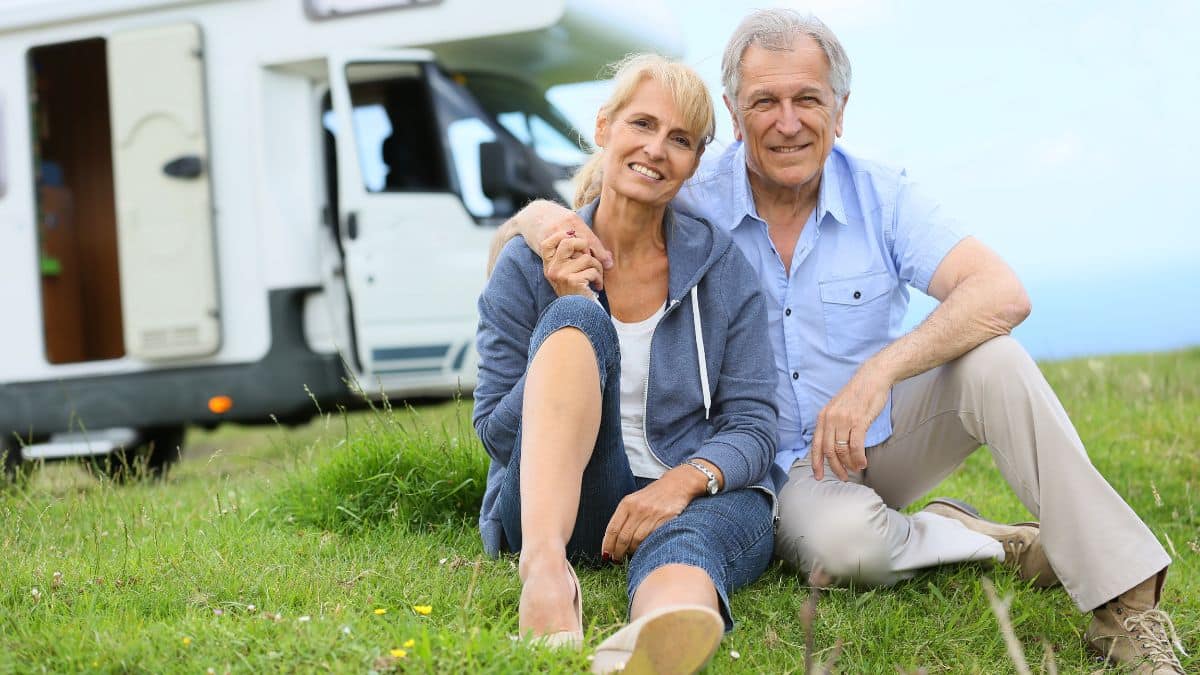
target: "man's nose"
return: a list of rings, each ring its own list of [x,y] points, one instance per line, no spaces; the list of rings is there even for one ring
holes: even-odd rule
[[[794,136],[800,132],[803,126],[800,118],[798,109],[791,102],[785,100],[780,107],[779,116],[775,125],[778,132],[786,136]]]

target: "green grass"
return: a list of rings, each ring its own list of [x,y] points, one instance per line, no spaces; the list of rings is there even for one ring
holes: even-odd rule
[[[166,483],[113,486],[70,464],[48,465],[23,486],[0,494],[4,570],[0,581],[0,672],[310,672],[501,672],[586,670],[587,657],[543,653],[513,642],[519,586],[513,558],[485,559],[474,524],[487,461],[470,428],[468,403],[328,416],[296,430],[226,428],[189,434],[186,457]],[[1195,629],[1200,613],[1200,529],[1195,494],[1200,485],[1200,349],[1185,352],[1053,363],[1043,366],[1100,469],[1143,517],[1175,558],[1164,601],[1191,652],[1200,651]],[[1102,667],[1084,651],[1081,636],[1088,619],[1076,613],[1061,590],[1037,591],[1003,570],[970,565],[933,571],[888,589],[827,591],[820,600],[813,638],[820,659],[840,640],[842,672],[1014,672],[979,580],[991,576],[1002,595],[1013,595],[1012,618],[1035,673],[1048,646],[1056,656],[1059,672],[1092,672]],[[798,577],[777,565],[732,600],[741,625],[725,642],[709,672],[797,672],[802,669],[805,638],[798,615],[808,594]],[[936,492],[969,500],[995,518],[1014,520],[1026,517],[983,451],[978,452]],[[593,645],[625,618],[623,572],[611,569],[582,573],[589,644]],[[1200,671],[1200,659],[1190,658],[1184,668]],[[428,616],[412,609],[431,606]]]

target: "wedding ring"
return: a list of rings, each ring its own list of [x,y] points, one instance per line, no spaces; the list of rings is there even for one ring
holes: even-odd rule
[[[841,441],[835,440],[834,443],[835,446],[844,447],[849,445],[849,441]]]

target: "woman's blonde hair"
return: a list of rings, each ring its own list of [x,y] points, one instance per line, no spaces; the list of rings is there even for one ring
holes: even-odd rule
[[[619,110],[629,103],[640,84],[647,80],[653,80],[666,89],[688,128],[699,139],[695,152],[700,153],[713,136],[715,123],[712,99],[704,82],[691,67],[655,54],[646,53],[630,55],[609,67],[615,84],[613,92],[597,113],[611,121]],[[573,207],[578,208],[599,197],[601,190],[603,148],[598,148],[576,174],[576,190]]]

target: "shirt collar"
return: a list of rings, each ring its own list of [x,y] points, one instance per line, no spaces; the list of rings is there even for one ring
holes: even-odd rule
[[[817,205],[816,222],[821,225],[829,215],[836,223],[846,224],[845,206],[842,199],[841,178],[836,163],[835,152],[831,152],[823,167]],[[737,141],[731,156],[732,169],[735,185],[734,204],[735,228],[746,222],[746,215],[761,222],[753,197],[749,181],[745,158],[745,146],[743,142]]]

